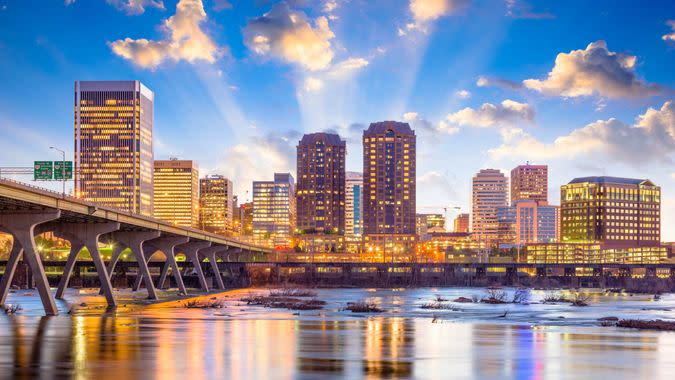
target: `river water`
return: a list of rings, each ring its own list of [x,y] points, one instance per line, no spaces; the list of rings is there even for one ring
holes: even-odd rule
[[[497,379],[672,379],[675,374],[675,332],[642,331],[599,326],[598,317],[608,317],[675,320],[675,295],[664,295],[659,301],[650,296],[591,292],[590,307],[576,307],[565,304],[540,304],[545,292],[533,290],[529,304],[488,305],[445,302],[450,310],[427,310],[419,307],[439,296],[452,300],[459,296],[482,296],[486,290],[467,288],[415,289],[318,289],[316,298],[328,302],[323,310],[294,312],[246,305],[239,299],[251,293],[267,294],[267,290],[245,290],[205,296],[204,301],[216,297],[225,303],[223,309],[185,309],[183,300],[150,305],[128,292],[119,292],[120,306],[114,311],[105,311],[102,298],[88,291],[69,290],[67,302],[59,301],[60,317],[41,317],[42,310],[37,295],[27,291],[10,293],[8,303],[20,303],[23,309],[13,316],[0,315],[0,378],[153,379],[328,379],[332,378]],[[352,313],[344,309],[348,301],[367,300],[381,306],[386,312],[377,314]]]

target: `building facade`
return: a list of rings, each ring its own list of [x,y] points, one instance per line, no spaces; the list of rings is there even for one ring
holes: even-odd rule
[[[154,217],[164,220],[176,225],[186,227],[199,228],[199,177],[198,168],[192,160],[172,160],[155,160],[153,179]]]
[[[511,206],[505,206],[497,208],[498,228],[498,240],[500,244],[510,244],[521,245],[533,243],[546,243],[558,241],[558,206],[543,205],[534,200],[515,200]]]
[[[660,216],[661,194],[660,187],[646,179],[634,179],[602,176],[577,178],[561,187],[561,242],[566,243],[588,243],[601,244],[606,248],[654,246],[660,245],[661,220]]]
[[[247,202],[240,205],[240,236],[253,236],[253,202]]]
[[[471,216],[472,236],[480,241],[485,242],[488,246],[497,242],[499,225],[497,215],[497,208],[507,206],[508,192],[508,180],[501,171],[494,169],[482,169],[473,177],[472,186],[472,211]]]
[[[297,199],[296,228],[300,233],[309,234],[336,234],[343,235],[345,231],[345,169],[346,143],[337,134],[325,133],[304,134],[297,147],[297,180],[296,195]]]
[[[548,165],[532,165],[528,164],[516,166],[511,172],[510,184],[511,190],[511,204],[519,200],[532,200],[542,204],[548,204]]]
[[[211,175],[200,179],[200,226],[203,230],[223,235],[231,235],[233,224],[233,185],[231,180],[221,175]]]
[[[441,214],[416,214],[416,234],[419,240],[426,241],[429,237],[429,233],[436,232],[446,232],[445,227],[445,216]]]
[[[363,202],[363,175],[359,172],[347,172],[345,181],[346,185],[345,194],[345,237],[349,240],[360,240],[362,234]]]
[[[82,199],[121,210],[149,216],[153,216],[153,153],[154,93],[138,81],[76,81],[74,95],[74,170],[75,196]]]
[[[470,230],[470,214],[466,213],[464,213],[457,215],[457,216],[454,220],[454,227],[453,231],[456,233],[468,233]]]
[[[382,249],[387,253],[397,250],[406,251],[415,245],[416,221],[416,135],[407,123],[386,121],[371,123],[363,135],[364,200],[363,219],[364,239],[366,243]]]
[[[253,181],[253,231],[254,241],[263,245],[288,248],[291,242],[291,236],[295,230],[296,211],[295,192],[295,182],[293,176],[289,173],[274,173],[274,181]]]

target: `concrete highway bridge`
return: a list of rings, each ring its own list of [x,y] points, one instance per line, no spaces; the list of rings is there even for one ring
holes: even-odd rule
[[[156,289],[147,264],[153,256],[160,252],[166,257],[158,283],[163,285],[170,268],[180,291],[187,295],[176,258],[180,253],[193,263],[203,290],[209,291],[201,265],[202,260],[207,258],[215,273],[219,273],[216,262],[233,254],[248,255],[269,253],[268,249],[241,242],[234,239],[190,228],[179,227],[160,220],[100,206],[72,197],[5,179],[0,179],[0,231],[13,235],[13,245],[9,258],[5,264],[4,274],[0,280],[0,306],[4,305],[15,271],[20,259],[27,263],[47,315],[54,315],[58,313],[54,298],[62,299],[76,263],[78,255],[84,247],[89,251],[101,285],[101,292],[106,298],[109,306],[116,306],[110,279],[123,250],[130,249],[136,260],[140,274],[134,287],[138,289],[143,282],[150,299],[157,299]],[[71,247],[56,293],[52,295],[35,239],[36,235],[51,231],[55,236],[70,241]],[[114,243],[111,260],[107,264],[103,261],[99,247],[100,242]],[[222,278],[215,275],[218,288],[224,289]]]

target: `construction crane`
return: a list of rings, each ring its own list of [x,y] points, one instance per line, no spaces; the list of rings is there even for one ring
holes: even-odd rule
[[[451,223],[449,219],[448,210],[461,210],[461,207],[457,206],[448,205],[446,206],[427,206],[417,207],[420,209],[426,209],[437,210],[442,209],[446,224],[445,229],[450,230],[446,227]]]

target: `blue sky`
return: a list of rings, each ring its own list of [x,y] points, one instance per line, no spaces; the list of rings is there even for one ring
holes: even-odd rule
[[[275,171],[295,171],[295,146],[302,133],[334,129],[348,141],[348,170],[361,171],[361,129],[370,122],[390,119],[409,121],[418,134],[418,211],[435,212],[444,206],[459,206],[468,213],[471,176],[481,168],[492,167],[507,171],[525,161],[549,165],[551,203],[559,204],[559,186],[577,176],[604,175],[650,178],[663,188],[663,240],[675,240],[675,94],[675,4],[671,1],[626,1],[412,0],[408,1],[350,0],[303,1],[95,0],[0,0],[0,128],[0,166],[29,166],[33,160],[56,158],[49,145],[64,147],[72,154],[74,80],[139,79],[155,92],[155,157],[195,159],[203,172],[230,175],[242,200],[254,179],[270,179]]]

